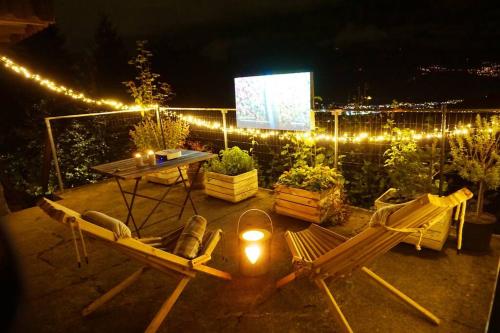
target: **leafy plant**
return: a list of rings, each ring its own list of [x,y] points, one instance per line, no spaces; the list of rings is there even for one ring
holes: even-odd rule
[[[295,188],[316,192],[328,191],[319,203],[321,212],[326,214],[326,219],[334,223],[342,223],[348,218],[348,211],[345,204],[343,187],[344,183],[344,179],[340,173],[335,169],[327,166],[317,165],[312,167],[307,165],[293,167],[290,171],[285,171],[278,179],[277,184],[284,185]]]
[[[343,168],[344,175],[346,179],[346,191],[349,202],[354,205],[366,208],[370,208],[373,204],[374,200],[382,194],[387,189],[388,181],[387,174],[384,168],[377,163],[367,160],[363,160],[361,168],[353,167]]]
[[[478,189],[476,215],[480,216],[483,212],[484,200],[484,194],[487,189],[497,189],[500,185],[500,125],[498,116],[492,116],[489,122],[486,118],[482,118],[478,115],[475,122],[475,131],[469,131],[464,135],[450,138],[451,155],[454,167],[462,178],[478,184]]]
[[[209,161],[205,166],[205,170],[230,176],[234,176],[248,172],[256,168],[255,162],[252,158],[247,151],[241,150],[239,147],[235,146],[234,147],[220,151],[219,158],[215,158]]]
[[[172,89],[168,83],[158,81],[160,75],[151,71],[151,59],[154,54],[146,48],[147,40],[136,41],[137,49],[136,47],[137,53],[135,57],[129,61],[129,64],[135,67],[137,74],[134,80],[127,81],[123,82],[131,96],[133,97],[136,104],[145,107],[156,105],[164,105],[166,101],[170,99],[173,95]]]
[[[410,200],[423,193],[435,193],[438,187],[433,180],[437,166],[437,141],[433,141],[430,152],[426,152],[422,148],[418,146],[409,129],[401,129],[393,127],[391,130],[396,139],[391,142],[391,146],[384,152],[385,159],[384,166],[389,177],[390,185],[398,190],[396,201],[402,202]]]
[[[317,192],[335,187],[342,187],[344,182],[342,175],[335,169],[325,166],[320,165],[312,167],[306,165],[294,167],[288,171],[285,171],[279,178],[277,184],[280,184],[310,191]]]
[[[166,117],[162,116],[161,128],[152,117],[146,116],[139,124],[135,125],[133,129],[129,132],[134,143],[138,150],[143,151],[151,149],[155,151],[165,149],[179,148],[183,146],[185,140],[189,133],[189,124],[181,119],[173,117]]]
[[[89,183],[94,183],[102,177],[91,171],[91,167],[102,162],[108,150],[107,145],[97,137],[95,133],[83,122],[72,120],[67,129],[57,139],[57,149],[64,181],[66,186],[73,187]]]
[[[288,168],[306,165],[312,166],[324,164],[331,164],[333,161],[333,151],[329,159],[327,155],[327,147],[321,147],[317,145],[316,141],[311,138],[299,138],[292,136],[289,143],[284,145],[281,150],[280,155],[283,160],[283,167]],[[319,134],[318,129],[310,134],[312,136]]]

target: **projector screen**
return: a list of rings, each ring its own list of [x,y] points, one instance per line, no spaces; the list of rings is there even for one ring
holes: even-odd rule
[[[236,106],[237,126],[240,128],[250,128],[267,129],[286,130],[309,131],[311,128],[311,72],[298,73],[270,75],[235,78],[235,88]]]

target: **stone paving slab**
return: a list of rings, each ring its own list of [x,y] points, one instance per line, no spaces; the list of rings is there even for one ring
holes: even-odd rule
[[[162,326],[159,332],[336,332],[337,327],[322,296],[317,289],[305,278],[276,291],[273,286],[275,281],[291,271],[291,257],[283,237],[285,229],[298,230],[306,228],[310,224],[272,213],[272,193],[262,189],[255,197],[235,205],[205,195],[197,189],[193,196],[201,214],[209,220],[209,229],[222,228],[225,235],[215,252],[211,265],[234,274],[234,280],[229,283],[200,273],[187,287]],[[40,209],[35,207],[8,215],[1,223],[7,227],[21,264],[25,286],[25,299],[15,332],[139,332],[144,330],[175,284],[175,279],[154,271],[147,272],[131,287],[87,318],[82,318],[80,314],[82,308],[141,266],[123,255],[87,237],[90,263],[78,269],[69,230],[46,217]],[[466,253],[457,256],[454,246],[454,240],[450,239],[441,252],[429,250],[416,251],[413,245],[402,244],[378,259],[370,266],[375,272],[428,308],[444,321],[439,327],[431,325],[420,314],[400,302],[359,273],[328,283],[355,332],[483,332],[486,324],[500,252],[500,240],[493,239],[491,252],[481,255]],[[237,219],[243,211],[250,208],[259,208],[271,213],[275,228],[271,252],[272,265],[268,276],[256,278],[244,278],[238,274],[236,226]],[[90,209],[99,210],[123,220],[127,214],[115,182],[107,181],[65,192],[60,203],[80,212]],[[349,237],[362,230],[371,214],[363,209],[354,209],[347,224],[330,228]],[[189,209],[181,222],[174,218],[145,228],[143,236],[160,234],[182,224],[193,212]],[[155,204],[138,199],[136,215],[140,217]],[[172,208],[162,205],[152,220],[172,214]],[[143,190],[150,195],[159,195],[159,185],[145,184]],[[174,198],[181,200],[182,189],[173,189]]]

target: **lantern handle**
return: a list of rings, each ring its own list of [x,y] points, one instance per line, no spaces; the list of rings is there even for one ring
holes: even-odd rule
[[[273,227],[273,223],[271,218],[268,213],[260,209],[254,208],[247,210],[241,214],[238,220],[237,227],[237,235],[239,235],[239,228],[242,217],[247,213],[253,211],[261,212],[262,213],[268,218],[270,226],[271,226],[271,234],[275,233],[274,232]]]

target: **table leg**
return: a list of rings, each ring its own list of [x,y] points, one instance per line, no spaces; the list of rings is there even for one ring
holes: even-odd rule
[[[190,183],[190,185],[188,189],[184,181],[184,179],[182,174],[182,170],[178,167],[179,173],[181,177],[184,187],[186,191],[186,196],[181,209],[178,219],[180,219],[181,218],[188,200],[189,199],[194,210],[195,214],[198,214],[197,210],[192,199],[190,194],[192,189],[192,184],[197,178],[199,171],[201,167],[201,163],[199,163],[195,173],[193,179]]]
[[[143,227],[152,215],[163,201],[165,198],[169,193],[172,188],[177,182],[181,176],[178,176],[175,181],[173,185],[168,185],[168,187],[167,189],[159,200],[155,206],[151,211],[146,218],[142,223],[139,228],[140,229]]]
[[[120,182],[118,178],[115,177],[115,178],[117,182],[121,193],[128,211],[128,212],[125,224],[128,226],[129,220],[131,219],[138,237],[140,237],[139,229],[138,229],[134,218],[132,212],[133,206],[135,199],[140,178],[136,178],[135,180],[136,180],[133,191],[130,206],[126,198]]]

